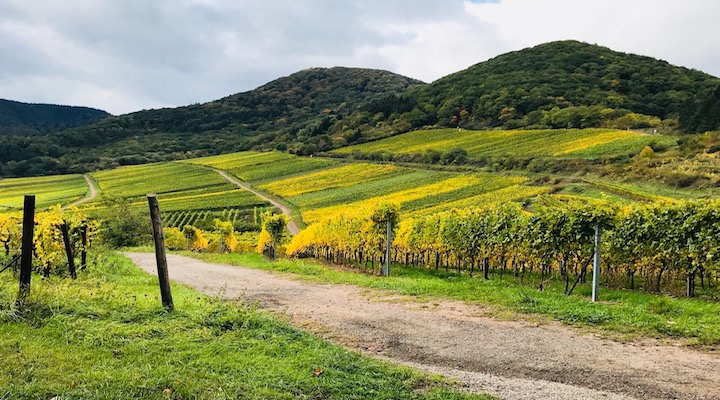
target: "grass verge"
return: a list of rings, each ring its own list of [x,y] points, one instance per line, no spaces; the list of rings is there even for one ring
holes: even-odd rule
[[[315,281],[357,285],[362,287],[388,290],[403,295],[416,296],[422,299],[432,298],[451,299],[483,304],[491,315],[513,318],[520,314],[529,314],[545,317],[575,326],[588,327],[616,338],[626,339],[641,338],[655,338],[663,340],[680,340],[683,344],[712,346],[720,343],[720,304],[712,301],[680,298],[642,293],[636,291],[601,289],[601,302],[593,303],[589,300],[591,288],[589,284],[578,286],[573,296],[566,296],[561,282],[550,283],[542,293],[528,284],[523,284],[508,274],[503,277],[493,274],[490,280],[449,272],[401,266],[393,266],[391,278],[384,278],[337,268],[331,268],[313,261],[283,260],[272,262],[256,254],[200,254],[187,252],[183,254],[208,261],[290,273]]]
[[[7,270],[0,277],[0,399],[77,398],[112,399],[220,399],[233,398],[266,399],[480,399],[489,397],[465,395],[454,391],[443,381],[350,352],[294,328],[246,305],[212,299],[181,285],[172,285],[176,311],[168,313],[160,306],[156,278],[143,273],[126,258],[113,253],[102,253],[98,263],[76,280],[53,278],[44,280],[34,276],[31,297],[22,312],[13,308],[17,282]]]

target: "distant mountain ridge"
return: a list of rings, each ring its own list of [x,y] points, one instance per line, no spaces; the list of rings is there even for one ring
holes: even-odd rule
[[[0,135],[31,135],[46,134],[93,123],[112,115],[104,111],[92,108],[60,105],[24,103],[10,100],[0,99]]]
[[[683,129],[692,133],[703,127],[720,125],[714,118],[717,108],[716,92],[720,79],[701,72],[680,67],[647,57],[617,52],[604,47],[575,41],[549,43],[501,55],[428,84],[387,71],[344,67],[307,69],[273,81],[256,89],[202,104],[137,112],[103,119],[98,122],[36,137],[0,136],[0,174],[4,176],[85,171],[99,168],[237,151],[274,149],[307,155],[427,127],[459,127],[471,129],[503,128],[514,129],[585,128],[590,127]],[[709,120],[702,110],[711,110]]]

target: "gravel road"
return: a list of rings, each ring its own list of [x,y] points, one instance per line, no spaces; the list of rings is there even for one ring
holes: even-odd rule
[[[224,265],[212,264],[181,256],[168,255],[169,272],[172,279],[211,295],[245,299],[277,314],[287,316],[293,324],[353,349],[378,357],[456,379],[468,391],[490,393],[505,399],[720,399],[720,354],[681,347],[659,345],[653,341],[621,343],[578,332],[559,324],[540,325],[521,321],[501,321],[485,317],[483,307],[452,301],[420,303],[384,292],[343,285],[307,283],[289,275]],[[138,266],[151,273],[155,273],[154,254],[126,253]]]

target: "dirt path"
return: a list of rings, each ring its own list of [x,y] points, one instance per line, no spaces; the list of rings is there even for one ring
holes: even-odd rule
[[[84,178],[89,188],[89,193],[86,197],[82,198],[62,207],[61,210],[65,210],[71,207],[80,205],[89,201],[93,200],[97,195],[97,190],[92,180],[88,174],[84,174]]]
[[[292,323],[354,349],[457,379],[469,390],[492,393],[503,399],[720,399],[720,355],[671,346],[658,346],[651,341],[644,343],[619,343],[580,333],[560,325],[536,325],[528,322],[500,321],[485,317],[482,307],[451,301],[418,303],[382,292],[345,285],[316,284],[299,281],[288,275],[204,262],[171,254],[168,258],[171,278],[209,294],[257,302],[261,307],[289,317]],[[130,258],[148,272],[155,272],[154,254],[126,253]]]
[[[288,207],[258,192],[246,184],[239,181],[225,172],[221,170],[213,169],[224,178],[233,184],[241,188],[254,194],[258,197],[270,203],[274,206],[280,209],[282,213],[288,216],[288,218],[292,218],[292,210]],[[293,235],[298,234],[300,230],[294,221],[290,220],[287,226],[288,231]]]

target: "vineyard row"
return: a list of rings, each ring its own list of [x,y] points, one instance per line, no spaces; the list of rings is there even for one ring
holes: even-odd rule
[[[405,219],[394,225],[393,262],[435,268],[453,268],[473,274],[479,268],[488,279],[490,270],[509,271],[518,276],[533,274],[539,275],[540,289],[548,279],[564,279],[566,293],[571,293],[577,284],[586,281],[594,251],[595,226],[600,225],[604,231],[602,243],[603,269],[608,286],[630,285],[634,289],[640,282],[645,290],[660,291],[664,282],[670,282],[681,277],[686,280],[688,297],[695,295],[695,279],[716,278],[720,264],[720,202],[680,202],[628,206],[620,209],[609,206],[571,203],[563,207],[544,207],[531,214],[512,204],[500,205],[438,213],[431,216]],[[385,204],[374,210],[359,210],[353,215],[344,215],[328,219],[313,225],[295,237],[286,250],[289,255],[299,257],[307,256],[326,259],[333,262],[360,265],[375,265],[384,263],[386,240],[384,221],[398,217],[377,218],[378,213],[386,215],[398,206]]]

